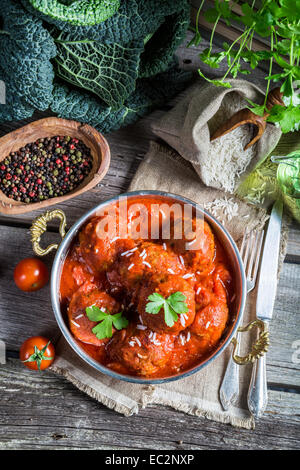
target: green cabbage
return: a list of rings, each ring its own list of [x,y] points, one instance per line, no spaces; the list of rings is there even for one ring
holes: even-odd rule
[[[35,110],[45,110],[49,108],[60,116],[90,123],[102,131],[114,129],[132,122],[183,89],[191,74],[177,71],[172,65],[175,49],[185,36],[189,21],[189,5],[187,0],[123,0],[118,11],[106,20],[93,26],[72,25],[61,17],[53,17],[42,8],[38,9],[34,8],[40,6],[53,6],[53,2],[26,0],[0,0],[0,21],[3,17],[3,30],[0,35],[0,79],[6,83],[7,99],[6,105],[0,105],[0,121],[22,119],[31,116]],[[70,8],[85,3],[70,0],[61,0],[60,4]],[[102,5],[106,2],[90,2],[90,6]],[[82,11],[78,17],[82,21]]]
[[[0,36],[0,79],[4,81],[6,86],[6,104],[0,106],[0,120],[22,119],[31,116],[36,108],[42,111],[49,108],[52,98],[54,71],[50,59],[55,57],[57,53],[56,47],[53,39],[49,33],[42,25],[42,21],[33,17],[18,4],[9,0],[0,0],[0,15],[3,19],[3,32]]]
[[[277,175],[277,179],[279,186],[281,190],[283,199],[290,212],[296,220],[300,222],[300,150],[287,154],[286,161],[278,164]]]
[[[82,42],[73,42],[65,39],[61,33],[56,40],[58,52],[55,60],[57,76],[76,86],[83,88],[92,92],[105,102],[109,106],[116,109],[121,106],[131,93],[135,90],[136,80],[138,76],[140,60],[140,56],[143,51],[143,43],[131,43],[125,46],[116,43],[112,44],[103,44],[97,41],[89,40]]]
[[[118,9],[120,5],[120,0],[76,0],[72,1],[52,0],[28,0],[29,4],[40,13],[57,21],[62,21],[67,22],[72,25],[94,25],[103,22],[114,14]]]
[[[95,97],[90,94],[73,89],[62,83],[56,83],[54,87],[53,98],[51,109],[54,112],[60,117],[67,119],[76,119],[87,123],[104,133],[114,130],[134,122],[158,106],[159,106],[184,89],[191,77],[191,73],[179,70],[175,64],[169,70],[163,73],[149,79],[139,79],[135,90],[125,102],[118,110],[113,110],[109,107],[104,105]]]

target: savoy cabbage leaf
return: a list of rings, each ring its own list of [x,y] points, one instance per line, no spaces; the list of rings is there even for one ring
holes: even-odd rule
[[[176,13],[166,17],[164,22],[156,32],[151,37],[146,44],[144,53],[142,53],[139,77],[149,77],[165,71],[168,67],[173,58],[174,52],[185,37],[189,24],[189,16],[190,6],[185,0],[180,3],[181,9]]]
[[[5,100],[6,104],[0,103],[0,122],[15,120],[20,120],[28,118],[32,116],[34,112],[34,107],[30,105],[21,97],[15,94],[13,87],[11,87],[6,75],[0,67],[0,80],[5,83]],[[1,46],[1,40],[0,42],[0,48]]]
[[[126,44],[134,41],[141,40],[153,33],[165,22],[165,18],[182,10],[186,0],[122,0],[118,11],[111,17],[105,21],[93,26],[75,26],[71,25],[67,22],[54,20],[53,18],[45,16],[33,9],[29,0],[22,0],[22,2],[31,13],[37,15],[50,24],[54,24],[57,29],[61,31],[69,34],[69,40],[92,39],[99,41],[106,44],[113,43]]]
[[[94,25],[103,22],[114,14],[118,9],[120,5],[120,0],[75,0],[71,1],[55,0],[28,0],[28,3],[35,9],[47,17],[52,18],[57,21],[67,22],[72,25]]]
[[[52,94],[54,74],[53,67],[50,61],[56,54],[56,46],[48,31],[43,28],[41,20],[34,18],[18,4],[11,0],[0,0],[0,15],[3,19],[2,34],[0,34],[0,75],[6,86],[6,105],[1,105],[0,119],[5,119],[5,117],[19,119],[31,116],[34,110],[47,110],[52,100]]]
[[[140,57],[143,50],[143,43],[132,43],[124,46],[117,43],[111,44],[103,44],[100,42],[92,40],[80,41],[69,41],[67,35],[60,34],[56,39],[58,53],[55,59],[57,76],[74,85],[92,92],[110,106],[116,109],[122,105],[127,97],[134,91],[139,69]]]
[[[110,107],[106,106],[95,97],[90,94],[71,89],[67,86],[57,82],[54,87],[53,102],[50,109],[60,117],[68,119],[75,119],[79,121],[86,122],[102,132],[107,133],[120,127],[133,123],[156,107],[161,105],[179,92],[183,90],[191,77],[191,73],[182,71],[173,66],[170,70],[149,79],[141,79],[137,80],[136,90],[132,93],[121,107],[115,111]]]

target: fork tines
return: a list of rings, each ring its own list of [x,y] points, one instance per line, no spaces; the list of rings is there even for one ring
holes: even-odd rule
[[[254,288],[258,269],[260,256],[264,234],[264,230],[253,230],[245,233],[240,250],[240,254],[243,261],[246,274],[247,282],[249,285],[249,290]]]

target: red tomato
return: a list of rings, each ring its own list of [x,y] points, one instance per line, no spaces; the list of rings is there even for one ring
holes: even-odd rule
[[[20,349],[20,359],[24,364],[27,368],[34,370],[43,370],[49,367],[52,363],[55,357],[55,351],[54,347],[51,342],[47,338],[40,336],[35,336],[26,340],[22,345]]]
[[[49,274],[47,266],[40,260],[35,258],[26,258],[18,263],[14,271],[14,280],[18,288],[24,291],[28,292],[35,291],[40,289],[46,285],[49,279]]]

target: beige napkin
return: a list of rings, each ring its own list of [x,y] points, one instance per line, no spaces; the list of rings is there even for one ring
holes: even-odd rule
[[[106,376],[96,371],[76,356],[65,341],[61,338],[57,351],[57,358],[53,365],[52,370],[64,376],[78,388],[107,406],[125,415],[130,415],[138,412],[139,408],[151,403],[167,405],[187,413],[246,428],[254,428],[254,421],[247,409],[246,398],[251,370],[251,366],[240,366],[240,394],[236,403],[228,412],[223,411],[219,401],[219,389],[232,347],[228,347],[225,352],[209,365],[197,373],[187,378],[173,382],[154,386],[147,386],[123,382]],[[130,190],[149,189],[166,191],[182,195],[193,200],[207,208],[221,220],[239,244],[246,229],[261,229],[267,219],[267,215],[264,209],[259,209],[221,191],[204,186],[200,181],[192,166],[172,150],[151,141],[149,151],[139,168],[130,186]],[[250,321],[255,315],[255,293],[249,295],[243,323]],[[242,353],[248,350],[252,340],[249,336],[243,335]],[[285,237],[283,237],[281,252],[281,261],[284,255]]]

